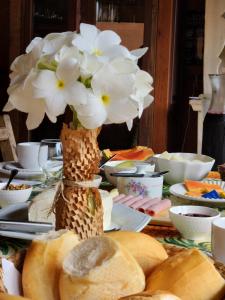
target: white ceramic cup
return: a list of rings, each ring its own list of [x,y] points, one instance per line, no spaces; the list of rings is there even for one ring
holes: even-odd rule
[[[225,217],[221,217],[223,218],[219,218],[213,221],[212,228],[212,253],[215,260],[220,262],[225,263]]]
[[[117,187],[120,193],[128,195],[140,196],[139,195],[143,196],[147,196],[151,198],[160,198],[162,197],[163,183],[163,176],[158,176],[160,177],[117,177]]]
[[[39,162],[38,157],[39,159],[39,155],[40,143],[36,142],[23,142],[18,144],[17,143],[16,150],[19,164],[25,169],[36,170],[40,170]],[[47,148],[46,151],[42,151],[43,159],[47,159]]]

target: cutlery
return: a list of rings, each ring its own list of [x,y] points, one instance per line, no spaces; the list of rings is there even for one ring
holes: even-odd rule
[[[4,189],[7,190],[8,189],[11,182],[18,173],[18,170],[16,169],[12,169],[10,173],[10,176],[6,185]]]
[[[101,170],[105,164],[113,159],[116,155],[115,153],[114,155],[113,155],[109,158],[105,160],[104,161],[99,167]]]
[[[0,218],[0,231],[14,231],[19,232],[36,233],[42,233],[47,232],[50,230],[54,229],[54,227],[53,225],[49,223],[35,222],[14,221],[8,220],[1,220]]]
[[[170,171],[163,171],[159,172],[151,172],[150,174],[150,172],[142,174],[143,173],[134,173],[118,172],[112,173],[109,175],[116,177],[141,177],[139,178],[144,177],[158,177],[165,174],[169,172]]]

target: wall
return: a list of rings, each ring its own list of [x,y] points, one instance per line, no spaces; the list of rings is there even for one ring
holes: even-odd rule
[[[204,58],[204,94],[211,94],[211,87],[209,79],[208,74],[213,74],[217,73],[217,69],[221,61],[218,56],[221,52],[223,47],[225,44],[225,17],[221,16],[225,13],[225,0],[206,0],[205,21],[205,35]]]

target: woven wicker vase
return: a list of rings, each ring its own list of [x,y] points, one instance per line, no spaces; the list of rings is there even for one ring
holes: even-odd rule
[[[64,178],[63,183],[59,185],[55,200],[56,224],[56,228],[57,230],[65,228],[73,230],[79,235],[81,239],[86,239],[93,236],[99,235],[103,233],[103,212],[101,200],[99,192],[97,188],[91,186],[91,181],[95,175],[99,170],[100,153],[97,142],[97,137],[100,129],[92,130],[82,129],[73,130],[64,125],[61,134],[61,139],[63,147]],[[82,187],[82,182],[90,181],[87,187]]]

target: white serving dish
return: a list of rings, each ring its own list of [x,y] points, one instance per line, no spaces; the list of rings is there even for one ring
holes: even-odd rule
[[[120,194],[122,194],[138,196],[140,195],[144,197],[146,196],[152,198],[161,198],[162,196],[163,184],[163,176],[158,176],[160,177],[118,177],[117,182],[117,187]]]
[[[111,220],[111,225],[109,229],[118,229],[128,231],[134,231],[139,232],[150,222],[151,218],[150,216],[140,212],[132,209],[124,205],[120,204],[114,204],[113,206]],[[11,220],[15,220],[28,221],[28,207],[29,203],[21,203],[5,207],[7,208],[0,209],[0,219]],[[23,239],[30,240],[35,238],[36,234],[31,234],[22,232],[0,231],[0,236],[4,236]]]
[[[171,220],[173,224],[185,239],[197,240],[200,241],[211,241],[211,234],[212,222],[216,219],[220,217],[220,213],[216,210],[208,207],[189,205],[191,206],[185,205],[181,206],[174,206],[169,209],[169,215]],[[208,215],[211,217],[200,217],[186,216],[182,215],[188,213],[195,214],[201,214]]]
[[[0,207],[4,207],[18,203],[25,202],[28,200],[31,194],[32,190],[32,186],[26,189],[16,190],[3,190],[3,189],[6,185],[6,183],[0,183]],[[13,183],[14,185],[18,185],[19,184]]]
[[[173,195],[182,199],[188,200],[192,202],[194,201],[194,202],[198,201],[198,202],[214,204],[225,204],[225,199],[206,198],[202,197],[195,197],[187,195],[185,195],[187,191],[183,183],[179,183],[172,185],[170,188],[170,193]],[[216,180],[204,180],[204,182],[211,184],[216,184],[221,187],[224,191],[225,193],[225,183],[224,181]]]
[[[16,178],[25,179],[31,178],[34,179],[39,179],[43,176],[43,172],[40,170],[34,170],[24,169],[20,166],[19,166],[17,162],[10,161],[8,162],[0,162],[0,173],[5,175],[8,176],[10,175],[12,169],[17,169],[18,171],[18,175],[17,173]]]
[[[169,184],[173,184],[182,182],[186,179],[195,180],[202,180],[208,173],[212,168],[215,161],[214,159],[208,156],[199,154],[189,153],[168,153],[171,155],[171,159],[166,159],[159,154],[154,156],[154,160],[156,164],[156,171],[164,171],[168,169],[169,173],[164,175],[165,181]]]
[[[117,177],[114,177],[109,174],[114,173],[122,171],[122,170],[128,172],[132,173],[136,172],[141,173],[148,171],[146,172],[153,172],[155,168],[155,165],[142,161],[130,161],[123,160],[119,161],[109,161],[105,163],[103,167],[105,174],[106,177],[109,182],[115,186],[117,185]],[[125,168],[118,167],[119,164],[130,162],[131,164],[131,166],[123,167]]]

